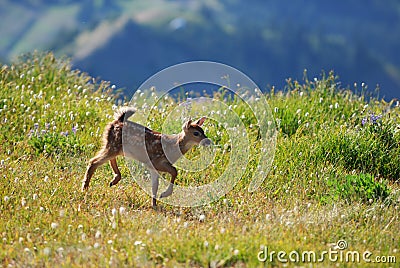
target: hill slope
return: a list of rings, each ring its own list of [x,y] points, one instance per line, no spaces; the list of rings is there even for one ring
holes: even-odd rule
[[[333,69],[339,75],[344,86],[365,82],[372,91],[379,83],[382,95],[388,99],[400,96],[400,59],[397,51],[400,46],[400,10],[398,1],[355,0],[331,4],[325,1],[254,1],[250,4],[240,1],[168,1],[164,0],[146,1],[65,1],[57,3],[42,1],[2,1],[0,12],[2,24],[8,26],[0,28],[0,59],[7,61],[23,52],[35,49],[56,51],[60,55],[67,53],[72,57],[76,67],[126,88],[128,94],[154,73],[177,62],[193,60],[205,60],[220,61],[242,70],[255,80],[263,90],[273,85],[283,89],[287,77],[302,78],[304,68],[313,76],[318,76],[322,69],[328,72]]]
[[[34,54],[11,65],[1,67],[0,86],[0,114],[1,124],[0,167],[2,178],[0,185],[1,246],[0,259],[1,266],[44,266],[48,265],[79,266],[147,266],[156,264],[170,266],[255,266],[260,264],[257,256],[263,245],[274,251],[314,251],[318,254],[329,249],[340,240],[348,242],[348,250],[373,253],[371,260],[377,256],[385,256],[387,260],[399,259],[399,242],[400,110],[399,104],[371,99],[368,103],[363,97],[339,88],[333,74],[302,84],[291,80],[288,85],[289,92],[273,92],[266,95],[278,125],[278,142],[273,168],[260,189],[253,193],[247,192],[247,184],[251,176],[252,164],[236,187],[222,199],[204,207],[194,208],[178,208],[162,205],[159,211],[152,210],[149,197],[133,182],[127,169],[123,168],[123,180],[113,188],[107,186],[111,176],[111,169],[107,166],[99,169],[88,193],[81,193],[80,187],[87,161],[99,146],[103,127],[111,117],[115,96],[111,94],[112,88],[106,83],[95,83],[91,77],[71,69],[69,61],[57,59],[51,54],[43,55]],[[196,179],[196,174],[181,172],[176,183],[189,184]],[[223,148],[213,124],[207,123],[207,135]],[[155,129],[160,129],[164,114],[160,113],[153,123]],[[336,267],[336,263],[325,259],[324,266]],[[207,170],[211,179],[216,173]],[[280,265],[276,257],[271,263]],[[254,157],[261,153],[256,151]]]

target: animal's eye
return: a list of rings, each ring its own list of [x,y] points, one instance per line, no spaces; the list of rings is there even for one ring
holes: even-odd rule
[[[194,136],[199,136],[200,134],[200,133],[196,131],[196,132],[193,133]]]

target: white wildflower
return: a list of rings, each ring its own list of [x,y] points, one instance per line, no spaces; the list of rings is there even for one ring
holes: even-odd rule
[[[112,210],[112,215],[115,217],[117,215],[117,211],[114,207]]]
[[[51,253],[51,249],[48,247],[44,248],[43,251],[44,255],[49,256]]]
[[[125,214],[126,210],[125,207],[121,207],[119,208],[119,212],[121,215]]]
[[[98,239],[101,237],[101,233],[98,229],[95,235],[95,238]]]
[[[205,219],[205,215],[203,214],[202,213],[199,217],[199,221],[203,222]]]

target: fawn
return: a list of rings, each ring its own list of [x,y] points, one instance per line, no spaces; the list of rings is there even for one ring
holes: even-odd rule
[[[114,114],[114,121],[110,122],[106,127],[103,136],[103,147],[94,158],[90,159],[82,186],[82,190],[87,190],[89,186],[90,180],[97,168],[109,160],[115,176],[109,185],[112,186],[117,184],[121,179],[121,174],[117,165],[116,157],[123,155],[134,159],[145,164],[150,173],[152,182],[152,201],[153,207],[156,207],[157,201],[157,194],[159,183],[159,172],[165,172],[170,174],[172,178],[166,191],[161,194],[160,199],[172,195],[174,182],[177,175],[177,171],[173,164],[183,155],[187,152],[195,145],[207,146],[211,145],[211,140],[207,138],[201,127],[207,117],[203,117],[194,123],[190,120],[183,124],[182,131],[178,134],[169,135],[160,133],[134,122],[126,120],[136,111],[132,108],[121,108]]]

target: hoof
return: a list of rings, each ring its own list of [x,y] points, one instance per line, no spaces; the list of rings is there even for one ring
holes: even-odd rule
[[[83,184],[81,188],[81,192],[86,192],[88,190],[89,186],[85,184]]]
[[[162,193],[161,192],[160,198],[164,198],[169,196],[172,195],[173,191],[173,188],[171,183],[170,185],[167,189],[167,190]]]
[[[110,187],[115,185],[121,180],[121,176],[118,176],[118,175],[114,177],[113,182],[112,180],[109,184]]]
[[[160,196],[160,198],[164,198],[168,197],[173,193],[170,193],[166,191],[167,192],[163,192]]]

